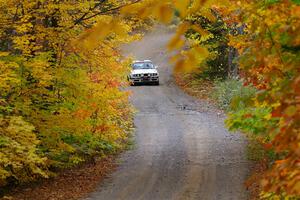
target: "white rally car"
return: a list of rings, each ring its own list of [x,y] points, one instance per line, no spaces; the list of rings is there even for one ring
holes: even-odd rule
[[[138,83],[153,83],[157,85],[159,85],[159,74],[157,70],[157,66],[154,65],[151,60],[145,60],[143,61],[134,61],[132,65],[132,70],[129,76],[128,75],[128,80],[130,81],[132,85],[134,85]]]

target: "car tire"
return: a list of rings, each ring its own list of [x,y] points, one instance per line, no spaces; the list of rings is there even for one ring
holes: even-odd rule
[[[158,81],[154,84],[156,85],[160,85],[160,82]]]

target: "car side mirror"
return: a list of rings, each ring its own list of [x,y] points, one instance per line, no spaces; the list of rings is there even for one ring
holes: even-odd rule
[[[159,67],[156,65],[155,68],[156,69]]]

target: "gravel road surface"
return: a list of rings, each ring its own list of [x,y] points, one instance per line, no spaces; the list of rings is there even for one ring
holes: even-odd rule
[[[123,48],[126,55],[132,55],[139,59],[150,59],[159,66],[161,81],[161,86],[135,86],[129,88],[134,92],[131,101],[138,110],[135,120],[136,131],[135,136],[135,148],[120,156],[120,164],[117,170],[99,186],[98,190],[88,196],[85,200],[209,200],[238,200],[247,199],[247,194],[244,188],[244,182],[247,176],[249,163],[245,157],[245,140],[241,135],[229,133],[224,126],[223,117],[212,107],[208,104],[197,100],[183,93],[174,83],[172,77],[172,66],[168,63],[170,55],[166,51],[165,46],[173,34],[165,28],[159,27],[152,32],[147,34],[141,41],[135,42]]]

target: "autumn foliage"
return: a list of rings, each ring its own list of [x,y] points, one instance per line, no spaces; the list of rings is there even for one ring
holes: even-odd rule
[[[0,129],[0,186],[13,182],[20,183],[34,180],[40,177],[50,177],[55,169],[69,167],[90,159],[97,155],[105,155],[116,151],[124,146],[131,127],[132,110],[128,101],[128,93],[120,89],[126,85],[126,75],[128,71],[128,63],[121,57],[117,47],[122,43],[132,40],[136,36],[127,34],[132,30],[129,20],[118,19],[114,11],[118,8],[124,6],[127,2],[113,1],[35,1],[1,0],[0,5]]]
[[[271,110],[271,114],[264,119],[271,121],[277,120],[276,123],[266,128],[264,133],[266,140],[264,141],[266,148],[273,149],[278,155],[277,160],[271,165],[270,169],[264,177],[262,183],[265,191],[273,192],[278,194],[283,193],[290,195],[300,195],[300,139],[299,135],[300,131],[300,62],[300,37],[299,33],[300,27],[300,6],[299,1],[273,1],[255,2],[243,2],[234,4],[241,10],[237,18],[247,25],[244,35],[241,35],[231,38],[231,44],[240,52],[239,64],[244,73],[246,83],[255,86],[258,90],[255,100],[257,102],[254,108],[261,107],[267,107]],[[251,119],[251,112],[248,113]]]
[[[300,36],[300,0],[221,0],[181,0],[93,1],[33,1],[1,0],[0,5],[0,74],[0,184],[4,184],[9,180],[27,181],[40,176],[48,177],[53,167],[64,167],[81,162],[87,157],[112,151],[121,147],[130,127],[130,107],[127,101],[128,94],[119,90],[125,85],[124,78],[128,69],[121,61],[117,46],[134,38],[131,31],[138,21],[151,17],[165,23],[170,23],[176,14],[180,21],[176,33],[169,44],[169,50],[184,49],[171,59],[178,69],[191,72],[207,59],[210,55],[209,49],[196,40],[189,40],[187,48],[184,35],[192,30],[201,38],[206,38],[210,35],[201,24],[194,24],[189,20],[185,20],[190,16],[201,16],[214,24],[220,17],[227,27],[242,27],[242,33],[228,35],[229,45],[238,50],[239,56],[237,60],[244,84],[256,88],[256,94],[246,99],[239,99],[245,106],[243,112],[232,113],[228,123],[231,129],[250,130],[257,125],[253,120],[261,121],[258,131],[254,131],[257,139],[276,154],[276,159],[270,165],[268,170],[262,177],[261,183],[266,199],[275,195],[295,196],[300,195]],[[250,123],[233,126],[235,120],[244,118]]]

